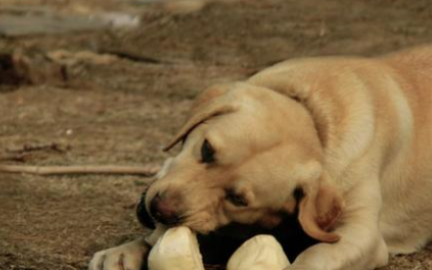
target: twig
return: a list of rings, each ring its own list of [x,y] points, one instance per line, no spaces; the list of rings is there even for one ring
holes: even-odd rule
[[[99,53],[110,54],[108,55],[113,55],[119,58],[128,60],[134,62],[142,63],[157,64],[165,64],[167,65],[172,64],[176,64],[181,61],[176,61],[161,59],[156,58],[148,56],[138,55],[131,53],[132,52],[113,50],[104,50],[99,52]]]
[[[152,168],[128,166],[103,165],[97,166],[44,166],[46,167],[38,166],[32,166],[10,165],[0,165],[0,172],[7,173],[21,173],[39,175],[50,175],[73,174],[115,174],[136,175],[140,175],[146,177],[150,177],[154,176],[157,172],[159,168]]]
[[[34,152],[38,151],[51,150],[61,153],[63,153],[67,151],[71,147],[67,146],[62,146],[56,143],[51,143],[49,144],[34,144],[36,145],[30,144],[25,144],[21,147],[16,149],[9,149],[6,151],[13,153],[17,153],[21,154],[29,152]]]

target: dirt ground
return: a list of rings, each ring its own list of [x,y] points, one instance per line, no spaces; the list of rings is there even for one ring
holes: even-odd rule
[[[405,1],[401,0],[331,0],[229,1],[210,3],[199,9],[186,5],[149,3],[145,1],[97,0],[0,0],[0,19],[4,7],[19,4],[22,8],[47,6],[63,14],[88,14],[96,12],[127,12],[141,17],[141,23],[138,27],[125,29],[101,29],[50,35],[0,36],[0,87],[0,162],[18,164],[56,165],[87,164],[125,164],[130,165],[159,164],[167,155],[160,150],[180,125],[193,98],[205,87],[216,82],[241,79],[270,64],[293,57],[340,54],[376,55],[412,45],[429,42],[432,38],[432,3],[428,0]],[[144,188],[146,179],[138,176],[115,176],[83,175],[41,177],[26,175],[0,174],[0,269],[86,269],[89,260],[94,252],[132,239],[144,232],[136,220],[134,208],[140,193]],[[384,270],[432,269],[432,246],[417,254],[392,258],[390,265]],[[25,60],[26,68],[20,72],[11,67],[8,55],[17,55]]]

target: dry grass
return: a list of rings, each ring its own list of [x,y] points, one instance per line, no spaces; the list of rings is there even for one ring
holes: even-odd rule
[[[135,7],[123,1],[66,1],[64,6],[53,0],[26,0],[26,5],[44,3],[65,12],[83,11],[81,4],[87,9],[133,11],[142,14],[143,25],[137,29],[65,34],[57,36],[34,36],[15,39],[0,38],[0,51],[21,49],[24,53],[35,52],[41,55],[60,50],[101,52],[115,54],[115,58],[108,65],[83,60],[64,65],[65,80],[31,85],[0,85],[0,157],[9,157],[27,145],[61,145],[62,152],[46,148],[24,151],[14,164],[60,165],[111,164],[128,165],[159,164],[167,155],[160,150],[179,126],[193,98],[207,85],[226,80],[240,79],[273,62],[292,57],[333,54],[377,54],[410,45],[430,41],[432,36],[432,17],[429,0],[407,1],[392,0],[368,1],[317,0],[303,1],[245,1],[230,3],[213,3],[196,12],[184,14],[175,14],[146,5]],[[144,232],[135,219],[134,206],[147,181],[139,176],[83,175],[39,177],[41,176],[0,174],[0,269],[85,269],[88,261],[94,252],[134,238]],[[385,270],[432,269],[432,251],[428,249],[416,254],[394,258]],[[0,4],[14,4],[16,1],[0,0]],[[41,71],[40,66],[34,65],[32,70]]]

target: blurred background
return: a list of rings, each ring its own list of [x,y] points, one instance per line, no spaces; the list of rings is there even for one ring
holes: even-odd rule
[[[149,165],[158,164],[167,156],[160,150],[180,125],[194,97],[207,86],[224,81],[240,80],[276,62],[295,57],[350,54],[372,56],[413,45],[428,43],[432,38],[432,2],[428,0],[326,0],[227,0],[223,1],[171,0],[0,0],[0,162],[15,164],[60,165],[99,164]],[[144,232],[135,219],[135,206],[146,180],[136,176],[77,175],[46,177],[23,175],[0,174],[0,269],[85,269],[93,253],[134,238]],[[417,254],[392,258],[391,263],[385,270],[432,269],[432,247]]]

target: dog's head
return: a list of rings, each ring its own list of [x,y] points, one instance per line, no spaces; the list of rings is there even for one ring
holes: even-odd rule
[[[322,166],[322,149],[312,117],[303,105],[292,99],[267,89],[242,83],[211,87],[198,98],[187,121],[166,149],[168,150],[177,144],[182,142],[182,149],[178,155],[167,161],[158,178],[146,192],[144,203],[145,210],[157,221],[169,225],[185,225],[200,233],[206,233],[233,222],[243,224],[256,224],[268,228],[276,227],[287,212],[293,214],[297,212],[300,223],[307,234],[320,241],[333,242],[338,240],[338,235],[329,231],[341,212],[341,201],[339,195],[326,179]]]

